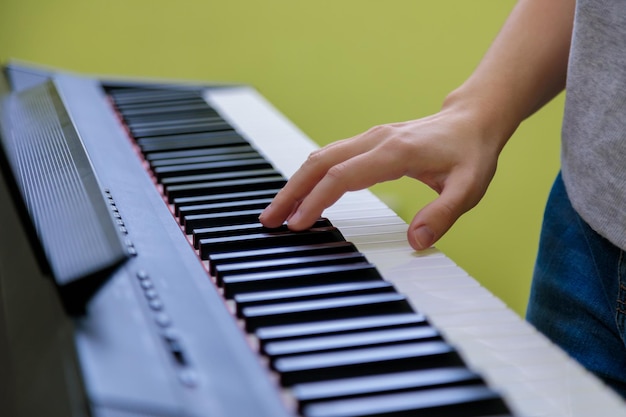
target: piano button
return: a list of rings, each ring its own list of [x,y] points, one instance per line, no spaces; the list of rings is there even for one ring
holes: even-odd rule
[[[144,292],[145,295],[148,300],[153,300],[157,298],[158,296],[158,294],[154,288],[149,288],[148,290],[147,288]]]
[[[268,206],[272,199],[273,198],[265,198],[263,199],[255,199],[245,200],[203,204],[187,205],[181,206],[178,211],[179,217],[184,217],[188,215],[212,213],[218,212],[239,210],[262,209]]]
[[[335,334],[341,333],[342,334],[367,330],[386,329],[408,327],[419,325],[427,325],[428,323],[425,317],[421,314],[411,312],[409,313],[388,314],[380,315],[367,315],[360,317],[345,319],[337,319],[325,321],[316,321],[287,325],[279,325],[257,328],[255,334],[262,346],[273,341],[289,340],[306,337]]]
[[[179,381],[184,385],[190,388],[195,388],[198,384],[198,377],[196,373],[193,369],[187,367],[182,369],[181,369],[178,375],[179,377]]]
[[[429,340],[441,340],[440,334],[433,327],[427,326],[417,326],[419,327],[383,330],[337,335],[316,337],[287,341],[273,342],[265,345],[263,351],[271,359],[293,355],[350,349],[354,348],[424,341]]]
[[[200,257],[207,260],[210,254],[219,253],[268,248],[301,245],[322,244],[341,241],[345,240],[337,228],[331,227],[325,227],[321,228],[315,228],[300,232],[294,232],[279,230],[241,236],[234,236],[199,239]]]
[[[256,158],[258,159],[250,159],[215,162],[193,163],[154,167],[153,172],[159,182],[164,178],[187,175],[197,175],[224,172],[239,171],[243,169],[268,169],[273,167],[267,160]],[[273,169],[272,174],[277,173]]]
[[[160,311],[155,314],[155,321],[159,326],[164,328],[170,326],[172,322],[171,317],[166,313],[162,311]]]
[[[357,317],[370,314],[390,314],[395,313],[410,312],[411,308],[407,301],[405,296],[397,293],[382,293],[378,294],[359,295],[313,300],[282,303],[268,305],[247,307],[242,310],[242,316],[245,322],[246,331],[251,332],[260,327],[271,325],[279,325],[317,320],[338,319]]]
[[[272,177],[278,175],[278,172],[271,168],[263,169],[241,170],[232,172],[226,172],[195,175],[189,175],[165,178],[160,182],[164,187],[175,186],[175,185],[214,182],[237,179],[259,178],[266,177]]]
[[[181,222],[187,234],[191,234],[194,229],[201,228],[254,223],[258,222],[258,218],[264,209],[254,209],[252,210],[231,211],[213,213],[188,215],[182,218]]]
[[[142,279],[140,282],[141,287],[145,290],[152,289],[154,286],[153,282],[148,278],[144,278],[146,279]]]
[[[277,359],[273,364],[274,369],[280,374],[281,383],[287,387],[299,383],[377,374],[393,372],[463,365],[462,360],[450,345],[441,341],[429,341],[389,346],[375,347],[286,357]]]
[[[186,355],[178,338],[172,337],[168,337],[170,338],[165,338],[165,342],[168,350],[176,362],[180,365],[184,366],[188,365],[188,361]]]
[[[163,303],[160,298],[156,297],[154,297],[149,300],[149,305],[152,310],[157,311],[161,311],[164,307]]]
[[[318,403],[314,403],[304,407],[303,412],[304,417],[405,417],[422,415],[432,417],[483,417],[487,416],[498,417],[509,417],[508,409],[497,393],[485,386],[460,386],[426,390],[422,391],[390,394],[361,398],[347,399]]]
[[[464,367],[448,367],[443,368],[391,373],[386,373],[378,375],[330,380],[326,381],[298,384],[291,387],[291,392],[300,405],[300,410],[306,404],[343,398],[359,397],[367,395],[407,391],[461,385],[481,384],[482,380],[478,374]]]
[[[310,300],[351,295],[358,295],[379,293],[392,292],[396,291],[393,284],[382,280],[377,281],[372,281],[343,283],[294,288],[283,290],[264,291],[258,292],[237,294],[233,297],[236,304],[237,314],[241,316],[242,310],[247,307],[253,306],[305,300]]]
[[[302,268],[270,272],[263,272],[229,276],[223,278],[224,295],[228,298],[232,298],[237,293],[286,288],[301,286],[325,284],[341,282],[350,282],[382,279],[376,268],[368,263]]]
[[[215,269],[217,265],[222,265],[243,262],[249,262],[259,260],[277,259],[290,257],[323,255],[325,254],[357,252],[356,247],[351,242],[341,241],[334,242],[294,246],[284,246],[262,249],[210,254],[208,257],[211,275],[215,275]],[[326,227],[317,223],[312,227]]]
[[[224,276],[230,276],[234,275],[268,271],[275,271],[287,269],[332,265],[338,265],[350,263],[366,262],[364,255],[358,252],[353,252],[349,253],[345,253],[322,255],[298,257],[291,257],[280,259],[265,260],[232,264],[221,265],[216,268],[216,277],[219,283]]]
[[[223,193],[229,193],[258,190],[274,188],[281,188],[286,184],[286,180],[280,175],[274,175],[265,177],[237,179],[199,183],[174,185],[168,186],[165,190],[165,194],[170,202],[175,198],[182,197],[190,197],[202,195],[209,195]]]

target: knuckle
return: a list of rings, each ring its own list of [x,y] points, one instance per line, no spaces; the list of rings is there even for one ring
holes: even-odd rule
[[[316,170],[324,166],[324,154],[323,149],[319,149],[310,153],[304,163],[303,166],[309,169]]]
[[[347,164],[342,162],[335,165],[328,170],[327,175],[331,180],[335,182],[339,181],[340,182],[347,176],[348,172],[348,168]]]
[[[455,204],[448,202],[442,202],[439,206],[439,211],[441,216],[451,222],[455,221],[459,216],[460,218],[461,213],[459,213],[459,208]]]
[[[366,133],[368,134],[375,135],[382,133],[383,133],[387,130],[387,126],[385,125],[377,125],[369,128]]]

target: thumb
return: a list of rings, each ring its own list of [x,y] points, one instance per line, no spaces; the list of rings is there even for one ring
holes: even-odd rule
[[[411,223],[407,232],[407,237],[410,244],[416,251],[421,251],[429,248],[445,234],[459,218],[463,214],[476,204],[482,195],[475,198],[466,192],[467,188],[460,184],[449,184],[437,198],[423,208],[416,214]]]

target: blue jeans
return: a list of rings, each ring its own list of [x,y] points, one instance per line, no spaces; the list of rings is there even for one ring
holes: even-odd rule
[[[546,208],[526,319],[589,370],[603,380],[626,399],[626,351],[625,338],[626,312],[626,265],[624,252],[593,231],[578,215],[571,206],[560,173],[552,189]]]

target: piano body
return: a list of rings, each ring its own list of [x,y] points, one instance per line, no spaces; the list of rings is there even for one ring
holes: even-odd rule
[[[259,211],[316,146],[249,86],[205,86],[109,80],[10,64],[0,82],[2,158],[0,189],[0,407],[1,416],[181,417],[394,416],[626,416],[623,402],[435,248],[416,255],[405,241],[406,224],[367,190],[345,195],[309,233],[263,229],[256,221]]]

